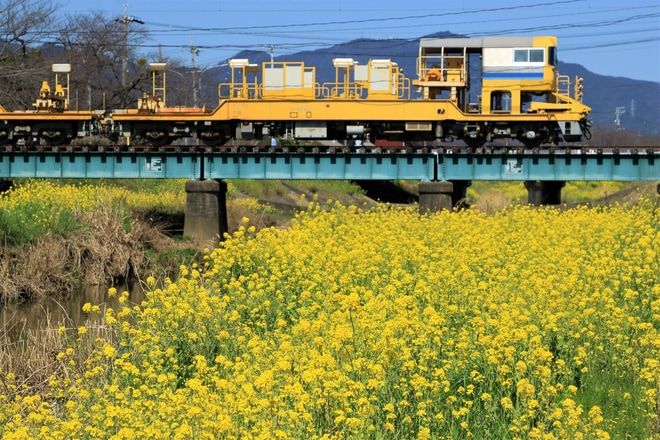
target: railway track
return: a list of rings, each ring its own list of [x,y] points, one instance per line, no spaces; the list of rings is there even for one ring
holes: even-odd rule
[[[172,145],[162,146],[140,145],[60,145],[56,146],[38,145],[10,145],[0,146],[0,153],[9,154],[41,153],[82,154],[164,154],[168,155],[185,154],[232,155],[249,154],[308,154],[312,155],[323,154],[355,155],[372,154],[390,155],[395,154],[418,155],[440,154],[447,155],[473,155],[477,156],[500,155],[588,156],[644,155],[651,156],[660,155],[660,146],[630,146],[600,147],[584,146],[579,148],[569,147],[527,148],[523,146],[487,146],[476,148],[463,145],[411,146],[385,147],[366,146],[362,147],[342,146],[285,146],[239,145],[210,146],[200,145]]]

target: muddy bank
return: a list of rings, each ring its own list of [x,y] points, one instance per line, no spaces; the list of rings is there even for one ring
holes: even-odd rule
[[[74,231],[65,237],[48,234],[35,242],[19,248],[4,246],[0,248],[0,303],[35,301],[47,296],[67,297],[82,286],[105,285],[119,283],[132,278],[141,278],[144,273],[157,273],[169,276],[168,272],[176,269],[179,263],[173,260],[170,267],[158,267],[164,263],[162,256],[191,248],[192,244],[174,240],[165,233],[165,225],[151,221],[142,214],[134,214],[128,219],[113,215],[105,210],[92,213],[79,213],[87,227],[82,230]]]

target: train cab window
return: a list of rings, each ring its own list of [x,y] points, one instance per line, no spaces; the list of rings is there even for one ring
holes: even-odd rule
[[[544,48],[539,48],[537,49],[514,49],[514,62],[519,63],[540,63],[544,62]]]
[[[534,63],[544,62],[544,49],[531,49],[530,52],[530,62],[536,62]]]
[[[528,60],[529,51],[526,49],[516,49],[514,52],[514,61],[517,62],[527,62]]]

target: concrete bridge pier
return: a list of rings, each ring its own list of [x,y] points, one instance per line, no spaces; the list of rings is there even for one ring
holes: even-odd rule
[[[424,214],[438,212],[442,210],[452,210],[453,206],[452,196],[454,193],[454,185],[448,181],[427,181],[418,183],[419,201],[419,213]]]
[[[457,180],[455,181],[444,181],[422,182],[418,183],[419,201],[419,209],[421,214],[436,212],[444,209],[451,210],[455,207],[467,206],[466,200],[467,198],[467,188],[472,185],[472,180]]]
[[[227,184],[220,180],[190,180],[185,183],[186,199],[184,226],[184,236],[192,237],[200,246],[213,248],[221,241],[228,230],[226,203]]]
[[[540,205],[556,205],[561,204],[561,189],[565,186],[566,182],[564,181],[525,181],[524,184],[528,191],[528,203],[539,206]]]

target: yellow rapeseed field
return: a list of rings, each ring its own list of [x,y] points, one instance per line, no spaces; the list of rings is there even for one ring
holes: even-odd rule
[[[653,202],[643,201],[639,205],[567,210],[519,207],[488,215],[473,211],[420,216],[416,211],[383,207],[370,213],[332,203],[322,206],[312,202],[288,230],[265,229],[256,234],[246,218],[243,227],[216,249],[206,252],[203,265],[182,268],[178,281],[146,279],[148,298],[142,305],[131,305],[127,293],[119,294],[120,307],[114,310],[89,304],[83,310],[115,329],[115,338],[96,338],[96,351],[81,364],[76,354],[93,333],[87,326],[70,330],[71,347],[56,356],[62,371],[51,379],[49,394],[30,395],[10,372],[0,372],[0,434],[7,439],[205,439],[563,439],[660,438],[658,395],[660,388],[660,214]]]
[[[81,213],[89,213],[100,210],[117,213],[121,217],[128,217],[131,210],[159,210],[165,212],[182,212],[185,205],[185,191],[160,191],[156,197],[152,191],[134,191],[118,186],[113,186],[102,183],[91,184],[87,183],[71,183],[57,184],[47,180],[25,180],[0,195],[0,237],[5,243],[20,245],[33,241],[49,233],[66,236],[76,230],[88,227],[81,218]]]
[[[144,209],[148,208],[155,209],[161,208],[174,209],[178,207],[182,210],[185,205],[185,191],[161,191],[156,198],[153,193],[148,191],[140,192],[117,186],[110,186],[102,183],[90,184],[57,184],[47,180],[29,180],[20,184],[3,194],[2,203],[2,208],[9,211],[21,209],[25,209],[26,205],[39,206],[40,210],[36,217],[46,222],[52,221],[57,214],[62,211],[82,211],[89,212],[97,208],[99,204],[110,203],[122,203],[131,208]]]

